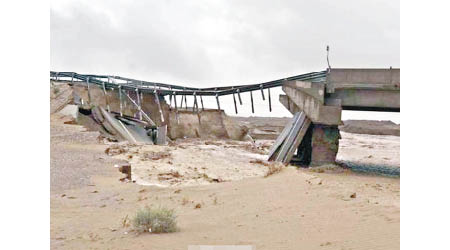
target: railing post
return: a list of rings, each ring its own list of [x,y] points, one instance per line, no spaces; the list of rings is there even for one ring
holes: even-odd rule
[[[272,110],[271,103],[271,97],[270,88],[268,88],[268,96],[269,108],[269,112],[273,111]]]
[[[198,112],[198,107],[196,93],[194,90],[193,96],[194,96],[193,111],[194,113],[195,111],[196,108],[197,110],[197,114]]]
[[[123,116],[122,108],[123,110],[122,103],[122,92],[121,90],[122,86],[120,85],[118,86],[119,98],[120,114],[120,116]]]
[[[240,89],[238,87],[237,92],[240,105],[242,105],[242,101],[240,93]]]
[[[218,92],[217,94],[217,88],[215,88],[216,94],[215,95],[218,108],[219,112],[221,110],[220,105]]]
[[[140,95],[138,87],[137,89],[136,87],[135,92],[136,92],[137,102],[139,110],[141,110],[142,109]],[[139,115],[139,119],[142,120],[142,113],[140,112],[137,114]]]
[[[237,106],[236,101],[234,90],[232,95],[233,95],[234,106],[235,108],[235,113],[238,114]]]
[[[173,91],[174,103],[175,108],[175,112],[176,116],[177,124],[179,124],[178,110],[177,106],[176,93],[177,92]]]
[[[86,80],[87,84],[88,98],[89,106],[93,105],[91,103],[91,99],[90,88],[89,77],[87,77]]]
[[[253,98],[252,91],[250,91],[251,103],[252,113],[254,113],[254,107]]]
[[[260,87],[263,101],[264,99],[265,101],[265,98],[263,88],[263,84],[260,85]]]
[[[108,97],[105,86],[105,82],[103,80],[102,83],[103,89],[105,100],[105,101],[107,108],[108,112],[110,112],[109,101],[108,102]],[[109,82],[109,77],[108,80]]]
[[[164,123],[164,117],[162,109],[160,104],[159,97],[158,93],[157,92],[156,87],[154,90],[155,100],[158,106],[159,111],[161,116],[161,122]]]
[[[202,95],[200,95],[200,99],[202,107],[202,111],[204,111],[204,107],[203,102]]]

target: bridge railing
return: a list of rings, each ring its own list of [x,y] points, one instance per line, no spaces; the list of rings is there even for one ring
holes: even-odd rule
[[[259,90],[264,89],[282,86],[285,81],[299,80],[302,81],[325,81],[327,71],[314,72],[266,82],[254,84],[219,87],[200,88],[153,82],[118,76],[106,75],[80,74],[75,72],[60,72],[50,71],[50,79],[56,81],[67,81],[78,84],[95,84],[102,87],[104,86],[109,89],[119,89],[119,85],[122,89],[131,90],[138,90],[144,93],[151,93],[156,92],[160,95],[170,95],[174,94],[179,95],[215,96],[227,95]]]

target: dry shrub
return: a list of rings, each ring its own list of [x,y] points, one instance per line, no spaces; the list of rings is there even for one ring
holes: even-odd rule
[[[130,223],[130,221],[128,217],[128,215],[127,215],[123,218],[122,219],[121,224],[123,228],[129,227]]]
[[[182,175],[177,171],[170,171],[172,172],[159,173],[158,176],[158,180],[160,181],[169,180],[175,178],[180,178],[184,176]]]
[[[246,144],[243,146],[244,150],[246,150],[250,152],[264,155],[267,153],[265,150],[260,147],[259,147],[254,144]]]
[[[205,141],[204,144],[207,145],[211,145],[220,146],[223,144],[219,142],[209,141]]]
[[[106,154],[112,156],[125,153],[129,151],[128,150],[127,146],[119,144],[114,144],[110,146],[105,150],[105,152]]]
[[[250,160],[250,163],[263,165],[265,166],[269,166],[270,164],[269,162],[258,159],[254,159],[256,160]]]
[[[267,167],[268,171],[266,172],[265,177],[267,177],[271,175],[281,171],[284,166],[282,163],[276,162],[271,162],[265,161],[258,159],[253,159],[255,160],[250,160],[250,163],[257,164],[259,164]]]
[[[176,219],[176,215],[173,209],[169,209],[165,207],[157,207],[159,208],[146,207],[142,209],[138,210],[138,211],[133,219],[133,226],[136,231],[140,233],[148,232],[155,233],[165,233],[174,232],[177,230]]]
[[[319,173],[323,173],[327,171],[329,171],[340,170],[340,166],[333,164],[328,164],[324,165],[311,167],[310,166],[309,171]]]
[[[243,144],[243,142],[232,140],[226,140],[225,143],[229,145],[235,145],[239,146],[239,145]]]
[[[145,161],[146,160],[157,160],[165,158],[167,158],[171,157],[171,153],[170,152],[162,151],[160,152],[145,152],[141,157],[141,159]]]
[[[219,177],[214,178],[216,177],[211,177],[206,174],[207,173],[202,173],[197,176],[199,180],[201,178],[202,178],[209,182],[216,182],[218,183],[226,181],[221,178]]]
[[[279,172],[283,169],[284,165],[281,163],[276,162],[272,162],[268,165],[267,166],[268,170],[265,175],[265,177],[267,177],[274,174]]]
[[[263,150],[268,150],[272,147],[273,143],[271,142],[265,142],[263,143],[258,147]]]
[[[320,168],[318,169],[310,169],[311,172],[323,173],[326,171],[324,169]]]

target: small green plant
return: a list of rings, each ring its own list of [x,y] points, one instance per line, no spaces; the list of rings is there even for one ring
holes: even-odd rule
[[[159,206],[161,207],[156,208],[148,207],[143,208],[138,211],[133,219],[133,223],[134,229],[138,232],[142,233],[146,232],[157,233],[164,233],[175,232],[177,229],[176,220],[176,216],[174,210]]]

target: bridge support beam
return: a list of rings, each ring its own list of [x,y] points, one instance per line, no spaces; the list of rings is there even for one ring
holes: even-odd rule
[[[394,112],[400,112],[400,69],[331,69],[327,76],[326,85],[326,92],[325,105],[336,105],[340,106],[345,110],[387,111]]]
[[[286,95],[280,95],[280,102],[292,113],[300,111],[304,111],[308,117],[314,123],[329,125],[341,125],[341,118],[342,108],[339,106],[327,106],[319,99],[314,96],[307,93],[302,90],[305,88],[296,87],[298,80],[293,82],[289,82],[282,87],[282,88]]]
[[[323,83],[313,83],[307,82],[291,81],[283,85],[283,90],[286,94],[279,97],[280,102],[292,113],[301,111],[305,112],[312,121],[311,126],[306,134],[297,150],[296,160],[302,165],[317,166],[327,164],[334,164],[338,150],[340,136],[338,127],[341,123],[341,118],[342,108],[339,106],[327,106],[324,101],[325,87]]]

